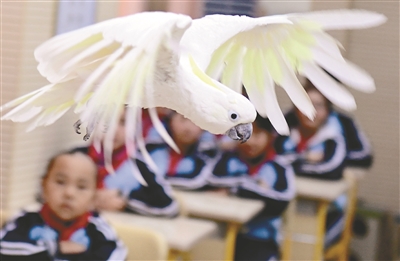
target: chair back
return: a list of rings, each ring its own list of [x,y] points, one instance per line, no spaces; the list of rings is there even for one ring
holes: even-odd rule
[[[124,243],[128,250],[128,256],[127,260],[167,260],[169,247],[165,237],[158,232],[150,229],[117,223],[111,222],[112,227],[115,229],[119,237]]]

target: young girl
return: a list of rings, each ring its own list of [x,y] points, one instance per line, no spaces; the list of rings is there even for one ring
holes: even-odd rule
[[[106,170],[103,152],[97,152],[93,145],[87,147],[75,149],[87,154],[93,159],[97,166],[98,170],[98,177],[96,201],[95,207],[100,210],[105,210],[118,211],[123,210],[137,213],[145,215],[164,216],[172,217],[178,214],[179,208],[177,202],[171,197],[171,188],[162,177],[157,176],[153,171],[151,171],[145,163],[139,159],[132,159],[128,157],[125,146],[125,117],[122,115],[115,134],[114,143],[114,150],[112,156],[112,163],[115,173],[111,174]],[[133,169],[132,164],[136,164],[140,172],[148,186],[142,186],[132,173]]]
[[[342,178],[346,160],[346,145],[342,130],[342,126],[337,114],[332,109],[330,102],[312,85],[308,85],[306,90],[316,110],[316,114],[313,122],[295,108],[294,112],[295,120],[290,121],[297,124],[291,124],[291,131],[290,136],[283,137],[279,137],[277,141],[277,150],[281,153],[292,153],[296,155],[296,159],[292,164],[296,175],[329,180],[337,180]],[[344,222],[344,213],[347,203],[347,199],[346,195],[342,195],[333,202],[328,211],[327,222],[327,232],[324,245],[328,246],[335,242],[339,237],[343,228]]]
[[[278,258],[279,254],[279,247],[281,216],[288,204],[295,194],[294,174],[292,168],[286,159],[276,157],[275,151],[273,147],[274,139],[275,134],[269,120],[265,119],[258,115],[253,125],[253,133],[250,139],[245,143],[239,144],[234,151],[225,152],[217,163],[209,180],[212,185],[220,187],[227,187],[235,194],[241,197],[264,200],[266,207],[254,218],[249,222],[243,226],[237,237],[237,244],[235,256],[235,260],[271,260]]]
[[[148,144],[147,148],[158,167],[160,175],[164,176],[171,185],[184,189],[188,189],[192,190],[205,188],[208,185],[207,180],[211,173],[215,161],[215,157],[217,152],[214,140],[214,136],[209,133],[205,132],[186,118],[180,114],[173,112],[166,120],[166,127],[181,153],[176,152],[165,143],[160,143]]]
[[[117,238],[111,227],[97,214],[91,211],[96,190],[96,167],[88,156],[78,152],[62,153],[54,157],[48,164],[46,173],[42,181],[43,197],[45,202],[40,212],[24,212],[4,225],[0,235],[0,260],[124,260],[127,253],[126,249]]]

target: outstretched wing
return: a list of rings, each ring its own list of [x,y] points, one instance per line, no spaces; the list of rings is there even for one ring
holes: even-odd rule
[[[111,170],[111,157],[115,132],[121,113],[126,110],[127,147],[129,155],[134,155],[137,146],[144,150],[142,131],[135,131],[140,127],[141,101],[150,97],[144,97],[145,92],[151,94],[157,59],[162,51],[167,49],[174,53],[183,33],[191,24],[191,18],[184,15],[160,12],[148,12],[110,20],[57,36],[44,43],[35,50],[35,57],[39,63],[38,68],[39,72],[50,81],[49,85],[8,103],[2,106],[0,110],[14,108],[1,118],[25,121],[36,117],[30,129],[43,125],[50,124],[59,118],[69,109],[75,106],[75,112],[80,113],[80,120],[94,128],[93,136],[95,144],[99,144],[102,138],[107,167]],[[146,104],[153,104],[149,100]],[[151,164],[152,160],[145,160]],[[155,124],[160,128],[161,124]]]
[[[315,111],[308,97],[296,75],[298,73],[307,77],[327,98],[340,107],[347,110],[355,109],[356,105],[353,96],[340,84],[327,75],[325,71],[329,72],[343,83],[360,91],[370,92],[375,89],[373,79],[365,71],[343,58],[340,49],[340,44],[325,32],[325,30],[366,28],[382,24],[386,19],[383,15],[363,10],[338,10],[255,18],[236,16],[211,15],[194,21],[192,26],[185,34],[182,41],[191,48],[194,59],[207,74],[241,93],[243,84],[251,101],[262,116],[268,117],[278,132],[282,134],[288,134],[289,130],[283,114],[279,106],[275,93],[274,84],[281,85],[295,105],[309,118],[313,118]]]

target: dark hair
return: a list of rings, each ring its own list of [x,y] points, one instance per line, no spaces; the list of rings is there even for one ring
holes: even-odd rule
[[[257,116],[254,122],[254,124],[258,126],[258,127],[271,133],[275,132],[275,130],[271,123],[269,119],[267,118],[262,117],[261,115],[257,113]]]
[[[49,173],[53,167],[55,163],[58,158],[64,155],[72,155],[80,153],[80,154],[85,155],[90,158],[89,156],[81,151],[77,150],[71,150],[67,151],[63,151],[57,154],[50,158],[46,167],[45,172],[42,176],[42,180],[46,179]],[[98,176],[96,172],[96,174],[96,181],[97,183],[97,178]]]
[[[330,112],[333,108],[333,105],[331,101],[326,98],[318,89],[309,79],[306,79],[306,81],[304,85],[304,88],[307,93],[311,91],[315,91],[319,93],[324,97],[326,104],[327,107]],[[334,79],[336,79],[335,77]]]

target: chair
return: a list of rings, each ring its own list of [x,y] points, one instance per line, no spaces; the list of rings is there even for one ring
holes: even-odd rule
[[[126,225],[119,223],[115,223],[111,222],[112,227],[115,229],[119,237],[124,243],[128,250],[128,254],[127,261],[136,260],[167,260],[168,252],[168,244],[164,236],[157,232],[152,230],[140,227],[136,227],[131,225]]]

